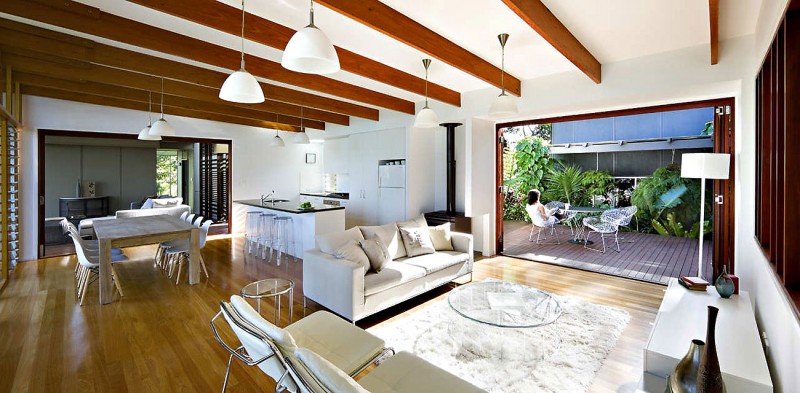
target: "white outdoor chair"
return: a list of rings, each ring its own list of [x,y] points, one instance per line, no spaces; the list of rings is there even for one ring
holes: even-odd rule
[[[619,224],[625,217],[624,213],[619,209],[610,209],[603,212],[600,217],[586,217],[583,221],[584,227],[591,229],[586,232],[584,248],[605,253],[606,249],[606,237],[613,236],[618,249],[615,251],[621,251],[618,238]],[[602,250],[587,246],[591,233],[598,233],[603,246]]]
[[[257,365],[262,371],[276,381],[276,391],[305,392],[311,391],[304,381],[315,380],[305,369],[294,367],[298,362],[293,353],[297,347],[307,348],[322,356],[348,375],[354,376],[359,374],[370,366],[378,363],[395,352],[390,348],[386,348],[383,340],[361,329],[326,311],[318,311],[282,329],[266,320],[241,297],[234,294],[229,302],[220,302],[220,311],[211,319],[211,327],[216,339],[230,354],[222,390],[226,390],[231,363],[234,357],[249,366]],[[227,344],[219,335],[215,322],[222,315],[240,341],[241,346],[235,347]]]
[[[532,222],[531,230],[529,236],[529,241],[533,241],[533,235],[536,230],[536,244],[560,244],[560,240],[557,232],[555,229],[559,222],[553,215],[550,220],[545,220],[541,213],[531,205],[526,205],[526,211]],[[541,242],[542,238],[546,239],[548,236],[542,236],[542,232],[549,229],[550,235],[555,237],[555,242]]]
[[[626,207],[618,209],[626,216],[620,221],[619,226],[621,228],[626,228],[630,231],[630,224],[638,210],[638,207],[634,205]],[[635,241],[631,240],[625,241],[624,237],[620,237],[623,243],[632,243]]]
[[[547,212],[556,210],[554,209],[563,210],[565,217],[561,219],[557,219],[559,223],[564,223],[570,227],[571,234],[575,235],[573,226],[575,223],[575,218],[578,213],[574,211],[566,211],[566,206],[563,202],[557,201],[551,201],[544,205]]]

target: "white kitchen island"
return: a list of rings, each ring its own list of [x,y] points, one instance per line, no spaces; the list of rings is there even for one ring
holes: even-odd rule
[[[261,211],[276,214],[280,216],[291,216],[293,221],[295,245],[288,253],[298,258],[302,258],[304,250],[315,249],[315,236],[333,232],[340,232],[345,230],[345,208],[341,206],[321,205],[314,205],[314,209],[310,210],[299,209],[299,201],[267,203],[262,204],[261,200],[256,199],[252,200],[239,200],[233,202],[234,225],[233,232],[239,234],[244,234],[246,226],[246,216],[249,211]]]

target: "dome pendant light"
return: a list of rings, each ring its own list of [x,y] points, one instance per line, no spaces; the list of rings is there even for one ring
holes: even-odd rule
[[[274,138],[273,137],[270,143],[270,147],[283,147],[285,146],[285,142],[283,140],[279,135],[279,130],[277,129],[278,121],[278,116],[276,113],[276,130],[275,128],[276,134]]]
[[[282,66],[289,70],[303,73],[316,74],[330,74],[340,71],[340,64],[336,50],[327,36],[318,28],[314,25],[314,4],[312,0],[309,14],[310,24],[294,34],[285,47],[281,62]]]
[[[265,97],[262,89],[259,83],[254,76],[245,70],[244,49],[244,31],[245,15],[244,0],[242,0],[241,48],[241,52],[240,69],[229,75],[223,84],[219,93],[219,97],[225,101],[250,104],[261,103],[265,101]]]
[[[439,122],[437,114],[429,107],[428,96],[428,70],[431,63],[431,59],[424,59],[422,60],[425,71],[425,105],[418,114],[415,120],[414,125],[415,128],[433,128],[439,126]]]
[[[137,139],[141,140],[156,141],[160,141],[162,136],[156,135],[151,134],[152,123],[152,119],[151,115],[152,109],[152,101],[151,92],[148,91],[148,125],[141,130],[138,135]]]
[[[164,80],[162,76],[161,81],[161,116],[152,126],[150,132],[151,135],[164,136],[174,136],[175,132],[174,128],[165,120],[164,115]]]
[[[301,107],[301,119],[300,132],[295,136],[294,141],[295,144],[309,144],[310,142],[309,138],[303,125],[303,107]]]
[[[489,112],[489,116],[495,118],[500,118],[514,116],[519,112],[517,107],[515,98],[511,96],[507,95],[504,84],[504,60],[505,46],[509,37],[510,36],[504,33],[497,36],[501,45],[502,60],[501,65],[501,93],[495,100],[490,107]]]

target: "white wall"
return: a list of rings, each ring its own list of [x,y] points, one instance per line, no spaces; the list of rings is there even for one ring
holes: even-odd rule
[[[175,116],[167,116],[167,120],[175,127],[178,136],[184,136],[232,140],[232,199],[252,199],[268,193],[274,189],[279,197],[292,198],[298,196],[300,172],[321,172],[323,159],[322,144],[297,145],[291,143],[294,133],[281,132],[281,136],[286,140],[286,148],[270,148],[269,143],[276,131],[257,128]],[[37,255],[37,170],[38,154],[37,147],[38,129],[48,129],[124,133],[136,134],[146,124],[147,116],[144,112],[28,96],[23,96],[24,126],[22,135],[21,236],[23,260],[35,259]],[[317,164],[305,164],[305,153],[317,153]],[[320,132],[309,130],[311,139],[319,138]]]

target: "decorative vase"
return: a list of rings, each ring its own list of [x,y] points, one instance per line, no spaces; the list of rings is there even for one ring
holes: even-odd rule
[[[697,393],[724,393],[725,389],[716,350],[715,335],[715,325],[719,309],[712,306],[708,306],[708,316],[706,340],[706,344],[701,356],[697,377]]]
[[[726,299],[731,297],[735,290],[735,283],[731,278],[727,271],[727,267],[723,264],[723,271],[718,277],[715,282],[715,287],[717,291],[721,297]]]
[[[668,382],[668,392],[677,393],[692,393],[696,392],[697,382],[697,376],[699,368],[701,355],[706,344],[701,340],[695,339],[691,343],[688,352],[679,362],[670,376]]]

